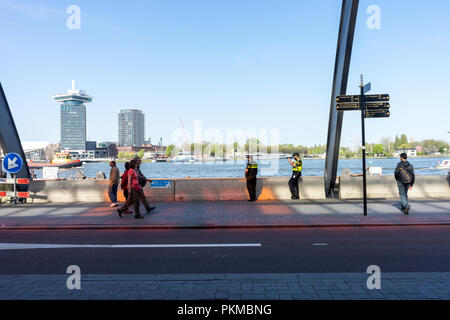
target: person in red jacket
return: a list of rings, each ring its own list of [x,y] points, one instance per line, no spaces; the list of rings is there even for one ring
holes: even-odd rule
[[[128,187],[127,189],[128,181],[128,170],[130,169],[130,165],[129,162],[126,162],[125,165],[125,171],[121,178],[121,189],[123,190],[123,194],[126,200],[128,200]],[[124,213],[126,214],[130,214],[134,213],[130,210],[128,210]]]
[[[127,184],[128,198],[125,204],[121,208],[117,210],[120,218],[124,212],[126,212],[133,204],[136,219],[140,219],[144,218],[140,213],[139,208],[140,210],[140,204],[138,192],[142,188],[138,181],[138,177],[135,168],[136,162],[132,159],[129,164],[130,168],[127,172]]]

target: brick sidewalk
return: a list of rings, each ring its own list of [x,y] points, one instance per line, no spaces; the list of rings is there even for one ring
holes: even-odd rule
[[[8,206],[4,205],[0,206],[0,228],[6,229],[23,228],[181,228],[272,227],[302,227],[380,225],[411,225],[450,224],[450,198],[439,200],[429,200],[413,201],[410,215],[403,215],[398,209],[398,201],[391,200],[369,201],[367,218],[362,215],[362,201],[341,201],[335,200],[313,201],[264,201],[253,203],[244,201],[202,202],[186,202],[156,203],[157,209],[154,214],[147,215],[142,213],[146,219],[138,220],[134,219],[132,215],[126,215],[119,219],[115,208],[110,208],[108,204],[52,204]]]
[[[142,275],[81,275],[81,290],[67,290],[66,282],[69,275],[0,275],[0,300],[29,299],[33,300],[60,299],[85,299],[93,300],[100,299],[117,300],[137,299],[156,300],[203,300],[207,299],[236,300],[305,300],[313,299],[334,300],[384,299],[391,300],[406,299],[410,300],[419,299],[450,299],[450,273],[381,273],[381,289],[369,290],[366,285],[368,274],[362,273],[329,273],[307,274],[164,274]]]

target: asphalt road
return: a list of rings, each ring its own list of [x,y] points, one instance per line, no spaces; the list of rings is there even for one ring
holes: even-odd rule
[[[429,227],[370,227],[275,229],[230,229],[176,230],[101,230],[19,231],[1,230],[0,235],[0,274],[65,274],[67,266],[75,264],[86,274],[129,274],[206,273],[280,273],[365,272],[369,265],[379,265],[384,272],[450,272],[450,226],[431,226]],[[10,250],[1,249],[3,243],[68,244],[215,244],[261,244],[261,247],[214,247],[148,248],[75,248]]]

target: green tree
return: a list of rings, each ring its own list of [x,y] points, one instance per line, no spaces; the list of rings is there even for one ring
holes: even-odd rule
[[[175,145],[171,144],[168,147],[167,145],[166,151],[166,155],[170,157],[172,156],[175,148]]]
[[[141,149],[137,154],[137,158],[138,157],[142,159],[144,155],[145,151],[145,149]]]
[[[379,156],[383,154],[384,154],[384,149],[382,144],[377,144],[373,146],[373,154],[375,154]]]

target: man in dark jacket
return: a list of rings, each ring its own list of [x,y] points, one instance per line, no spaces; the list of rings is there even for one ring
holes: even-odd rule
[[[144,188],[147,182],[151,183],[152,179],[147,179],[142,173],[140,167],[141,163],[141,159],[139,157],[135,157],[134,160],[136,161],[136,165],[135,170],[137,174],[138,178],[138,181],[142,188],[137,192],[137,194],[140,200],[143,204],[147,211],[147,213],[149,213],[155,209],[155,207],[150,206],[146,197],[145,196],[143,187]]]
[[[413,167],[407,160],[407,155],[403,152],[400,156],[400,161],[397,165],[394,175],[397,182],[399,193],[401,200],[401,211],[406,214],[410,214],[409,213],[411,206],[408,202],[408,190],[412,190],[412,188],[415,182],[415,176]]]

